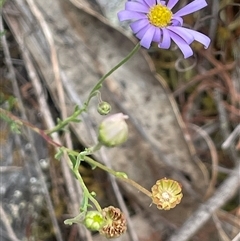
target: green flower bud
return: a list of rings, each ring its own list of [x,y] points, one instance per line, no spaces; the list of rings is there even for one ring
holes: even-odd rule
[[[122,114],[122,113],[118,113],[108,117],[100,124],[99,128],[98,139],[101,144],[106,146],[109,147],[113,147],[119,145],[123,143],[127,140],[128,136],[128,127],[125,121],[128,117],[128,116]]]
[[[106,115],[110,113],[111,109],[111,105],[109,103],[105,102],[100,102],[98,105],[98,109],[97,109],[99,114],[102,115]]]
[[[93,231],[97,231],[102,227],[104,223],[104,219],[102,214],[97,211],[88,211],[85,217],[84,222],[85,226],[89,229]]]
[[[116,172],[116,176],[122,178],[128,179],[128,177],[126,173],[122,172]]]

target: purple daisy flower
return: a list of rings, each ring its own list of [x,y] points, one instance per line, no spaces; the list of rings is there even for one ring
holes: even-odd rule
[[[183,21],[182,17],[186,15],[194,12],[203,8],[208,5],[205,0],[195,0],[176,12],[177,13],[172,13],[172,8],[176,5],[179,0],[170,0],[166,1],[154,0],[138,0],[134,1],[130,1],[126,2],[125,6],[125,10],[123,10],[118,13],[118,17],[120,21],[129,20],[134,20],[134,22],[130,24],[130,26],[133,32],[140,41],[140,45],[148,49],[150,48],[151,42],[158,42],[158,48],[169,49],[171,44],[171,38],[182,52],[185,59],[193,55],[193,51],[189,45],[195,40],[203,44],[205,48],[208,48],[210,41],[209,37],[199,32],[183,27]]]

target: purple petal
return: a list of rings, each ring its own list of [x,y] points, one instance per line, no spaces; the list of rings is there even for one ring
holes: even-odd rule
[[[145,33],[143,37],[140,42],[141,46],[145,47],[145,48],[149,49],[153,40],[154,35],[155,33],[155,29],[156,27],[150,25],[150,29],[149,27],[148,29]]]
[[[176,5],[179,0],[169,0],[167,6],[170,10],[171,9]]]
[[[144,14],[131,11],[123,10],[118,13],[118,18],[120,21],[129,20],[136,20],[146,18],[148,17]]]
[[[176,44],[179,48],[183,54],[185,59],[186,58],[187,58],[193,55],[193,52],[190,46],[178,35],[172,32],[170,32],[170,35],[172,39]]]
[[[137,38],[141,40],[144,36],[147,31],[150,27],[150,25],[148,25],[146,26],[139,31],[136,35]]]
[[[156,5],[156,0],[142,0],[150,7],[151,7],[155,5]]]
[[[160,43],[162,35],[162,30],[159,28],[155,28],[155,33],[153,37],[153,41],[159,43]]]
[[[185,31],[186,31],[192,35],[196,41],[197,41],[203,44],[205,48],[208,48],[211,41],[209,37],[197,31],[189,29],[185,29]]]
[[[138,33],[142,28],[146,27],[149,23],[148,19],[140,19],[142,20],[138,20],[135,22],[130,24],[130,26],[134,34]]]
[[[166,28],[162,28],[162,42],[158,44],[160,45],[157,45],[161,48],[165,49],[169,49],[171,44],[171,39],[169,33],[169,32]]]
[[[174,26],[182,26],[183,24],[183,19],[180,17],[172,17],[171,21],[171,25]]]
[[[174,17],[184,16],[191,13],[195,12],[205,7],[206,5],[207,7],[207,4],[205,0],[194,0],[194,1],[190,3],[178,11],[174,14]]]
[[[189,32],[185,30],[187,29],[182,27],[176,26],[169,26],[166,28],[180,36],[187,44],[191,44],[194,40],[194,36]]]
[[[138,2],[127,2],[125,5],[125,9],[131,11],[139,12],[143,13],[147,13],[149,12],[149,8],[146,4],[142,4]]]
[[[159,4],[165,6],[166,6],[166,1],[157,0],[157,4]]]

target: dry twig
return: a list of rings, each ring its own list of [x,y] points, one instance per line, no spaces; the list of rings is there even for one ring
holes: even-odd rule
[[[222,241],[230,241],[230,240],[226,233],[222,227],[221,223],[216,214],[214,213],[212,216],[213,220],[218,231],[220,237]]]
[[[34,154],[33,157],[33,162],[34,160],[36,170],[42,186],[44,190],[44,194],[47,205],[52,223],[55,231],[56,237],[58,241],[63,241],[63,240],[57,220],[55,214],[51,199],[44,178],[42,171],[39,165],[38,158],[38,156],[35,148],[33,147],[32,146],[32,150]],[[14,92],[20,104],[21,115],[23,116],[23,119],[26,119],[26,114],[24,109],[23,104],[17,82],[15,74],[11,60],[11,58],[7,43],[6,38],[5,36],[2,36],[2,43],[6,60],[7,65],[11,74],[11,79],[14,90]],[[28,136],[30,143],[34,143],[32,134],[29,130],[28,132]],[[0,18],[0,32],[3,28],[2,21],[2,18]],[[19,34],[20,38],[21,34]]]
[[[219,113],[220,128],[222,133],[223,139],[225,139],[225,140],[229,137],[230,133],[230,125],[226,111],[222,103],[222,99],[223,99],[222,95],[218,89],[216,89],[214,95],[215,102]],[[229,155],[231,158],[233,162],[237,164],[239,162],[238,159],[236,151],[235,151],[233,146],[230,146],[229,150],[228,151]]]
[[[234,238],[234,239],[231,240],[233,241],[239,241],[240,237],[240,231]]]
[[[183,86],[174,91],[173,96],[174,94],[174,98],[175,97],[179,95],[185,91],[188,88],[196,84],[205,79],[212,77],[217,74],[221,75],[224,71],[232,70],[235,66],[237,64],[233,63],[229,63],[231,64],[222,65],[224,66],[219,66],[215,68],[208,71],[207,71],[203,74],[196,75],[193,79]]]
[[[211,195],[214,190],[215,185],[217,180],[218,168],[217,170],[218,162],[218,157],[216,148],[212,140],[205,130],[193,124],[189,124],[191,128],[195,130],[205,141],[209,148],[210,154],[211,154],[212,166],[212,173],[210,182],[207,189],[205,193],[204,199],[206,199]]]
[[[168,241],[186,241],[190,239],[211,217],[214,212],[223,205],[235,195],[238,190],[240,186],[239,178],[240,164],[237,165],[227,179],[225,180],[215,192],[211,198],[210,198],[197,209],[192,215],[182,226],[179,230],[168,239]]]
[[[45,98],[43,89],[40,83],[41,83],[36,70],[33,64],[29,53],[24,44],[22,36],[23,33],[19,32],[16,22],[9,16],[7,11],[4,11],[6,17],[9,23],[11,23],[11,27],[14,29],[15,37],[19,45],[25,64],[27,71],[28,69],[28,74],[32,82],[39,104],[41,113],[43,114],[43,118],[46,124],[47,128],[52,129],[55,125],[51,115],[47,102]],[[66,183],[68,183],[67,188],[71,202],[71,207],[73,215],[77,215],[79,211],[79,205],[81,197],[81,191],[77,182],[74,178],[65,160],[61,160],[61,167]],[[52,135],[54,142],[61,143],[60,137],[56,133]],[[83,232],[81,226],[78,226],[79,235],[82,236]],[[88,231],[87,234],[87,240],[90,241],[92,240]]]
[[[240,123],[234,130],[223,143],[222,145],[222,149],[226,149],[225,150],[229,148],[235,140],[236,138],[240,137]]]

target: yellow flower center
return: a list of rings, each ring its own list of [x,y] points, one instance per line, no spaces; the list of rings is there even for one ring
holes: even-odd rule
[[[169,25],[173,14],[172,14],[171,10],[170,10],[165,6],[158,4],[153,7],[152,7],[147,15],[149,20],[151,24],[157,27],[165,27]]]

